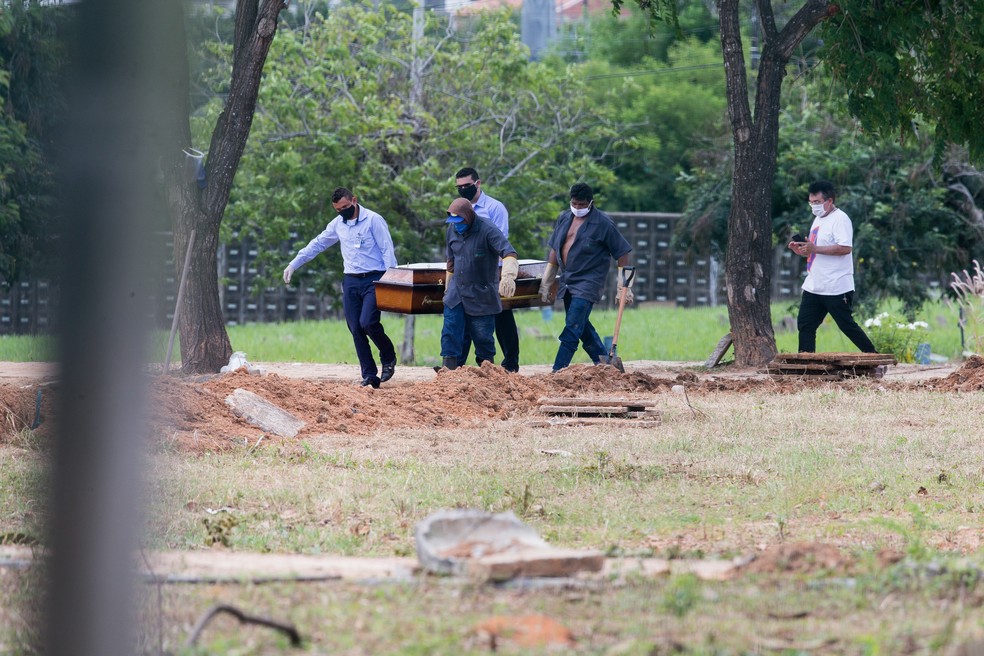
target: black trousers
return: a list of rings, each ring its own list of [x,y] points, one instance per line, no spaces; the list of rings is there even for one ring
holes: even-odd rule
[[[519,338],[518,329],[512,309],[505,309],[495,316],[495,335],[502,353],[502,367],[511,372],[519,372]],[[463,364],[468,360],[471,344],[470,336],[466,331],[461,356],[458,363]]]
[[[816,352],[816,333],[826,316],[830,313],[841,332],[851,340],[861,352],[872,353],[877,351],[864,331],[852,317],[854,291],[836,295],[820,295],[803,291],[797,322],[799,334],[799,352]]]

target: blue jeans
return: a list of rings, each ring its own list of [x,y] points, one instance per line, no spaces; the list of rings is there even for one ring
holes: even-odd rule
[[[589,319],[593,303],[581,298],[574,297],[568,292],[564,298],[566,312],[564,329],[561,333],[559,339],[561,343],[553,365],[553,371],[557,371],[569,365],[577,349],[580,341],[592,361],[597,364],[604,354],[604,345],[599,335]]]
[[[357,276],[348,274],[343,277],[343,307],[347,325],[353,337],[363,379],[376,376],[378,370],[369,343],[370,338],[377,347],[382,364],[395,364],[396,360],[395,348],[380,322],[380,312],[377,307],[374,282],[383,276],[383,272],[375,272],[371,274]]]
[[[494,363],[495,349],[494,333],[495,315],[477,316],[470,316],[465,313],[463,303],[459,303],[455,308],[444,307],[444,320],[441,338],[441,356],[458,358],[462,357],[462,350],[466,328],[474,344],[477,364],[487,360]]]

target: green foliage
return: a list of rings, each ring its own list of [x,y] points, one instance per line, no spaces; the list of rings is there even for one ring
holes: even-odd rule
[[[15,280],[24,269],[44,263],[42,256],[53,234],[53,180],[45,149],[50,144],[55,122],[64,115],[64,103],[59,81],[64,68],[62,31],[68,15],[64,10],[31,3],[5,3],[0,9],[0,280]]]
[[[367,207],[382,214],[390,225],[400,262],[444,260],[445,210],[455,195],[453,175],[461,166],[474,166],[481,174],[486,191],[505,203],[510,212],[510,240],[523,257],[544,257],[542,239],[565,202],[568,186],[580,178],[602,187],[615,178],[594,156],[623,139],[610,118],[591,104],[574,69],[531,62],[508,12],[491,13],[458,31],[430,14],[423,39],[412,38],[412,18],[388,5],[370,6],[342,6],[326,17],[318,16],[303,29],[280,31],[267,62],[252,135],[237,176],[223,228],[227,237],[234,233],[261,246],[260,266],[267,271],[266,283],[272,283],[293,252],[278,252],[276,246],[289,238],[295,248],[317,234],[335,214],[329,203],[332,188],[348,186]],[[303,271],[323,291],[330,291],[340,272],[340,256],[330,254],[307,265]],[[214,101],[196,119],[197,134],[208,133],[220,106]],[[209,81],[220,92],[225,68],[214,68]]]
[[[617,115],[625,141],[622,150],[615,152],[613,169],[619,179],[607,195],[611,205],[623,211],[680,211],[684,199],[678,192],[677,183],[678,177],[692,175],[693,155],[706,147],[727,148],[726,141],[713,142],[714,136],[725,134],[726,101],[723,71],[720,66],[720,45],[714,41],[705,43],[695,38],[676,41],[669,49],[664,59],[644,58],[627,67],[613,64],[601,59],[588,61],[581,67],[591,89],[591,97],[597,106],[609,105]]]
[[[673,577],[667,585],[661,605],[663,611],[671,614],[679,618],[683,617],[696,607],[701,598],[702,592],[702,585],[700,580],[696,575],[687,573]]]
[[[865,320],[863,324],[866,332],[879,353],[889,353],[894,354],[899,363],[915,363],[915,353],[918,345],[927,342],[929,324],[923,321],[915,321],[907,322],[901,317],[885,311],[875,316]]]
[[[873,3],[866,0],[848,0],[838,3],[839,9],[822,27],[821,35],[825,42],[823,57],[832,72],[846,86],[848,107],[852,115],[859,117],[864,129],[888,138],[918,138],[927,125],[936,127],[938,155],[947,143],[968,144],[972,158],[979,160],[984,154],[984,133],[980,129],[984,116],[984,95],[978,74],[984,66],[984,23],[980,19],[984,6],[980,0],[946,0],[930,3]]]
[[[910,315],[928,299],[927,279],[941,281],[984,245],[984,225],[979,225],[979,206],[984,205],[984,193],[978,180],[981,174],[956,150],[950,151],[941,171],[932,167],[933,134],[902,144],[869,135],[834,102],[839,89],[818,69],[802,82],[785,90],[772,208],[776,245],[784,244],[793,232],[807,233],[812,219],[805,202],[808,184],[817,179],[831,179],[837,190],[837,205],[850,216],[854,226],[854,257],[859,302],[871,309],[881,300],[897,297],[903,301],[905,314]],[[724,252],[727,235],[732,159],[722,152],[709,152],[699,168],[680,179],[687,192],[687,210],[679,225],[681,246],[700,252]]]

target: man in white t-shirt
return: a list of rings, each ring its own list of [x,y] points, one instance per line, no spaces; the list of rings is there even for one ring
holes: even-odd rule
[[[798,316],[799,352],[814,352],[816,348],[816,332],[828,313],[833,317],[838,327],[862,352],[873,353],[876,349],[866,334],[853,318],[852,309],[855,286],[853,268],[853,226],[848,215],[834,205],[835,193],[833,185],[826,181],[818,181],[811,184],[808,190],[810,204],[814,219],[808,239],[790,241],[788,247],[797,254],[807,258],[807,276],[802,286],[802,297]]]

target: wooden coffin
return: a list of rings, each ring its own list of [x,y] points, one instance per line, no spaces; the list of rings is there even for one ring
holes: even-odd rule
[[[374,282],[378,309],[382,311],[410,314],[443,314],[443,297],[445,290],[446,263],[417,263],[389,268],[379,281]],[[539,287],[547,262],[539,260],[519,260],[519,273],[517,278],[515,295],[502,299],[503,307],[512,309],[550,305],[542,302],[539,296]]]

